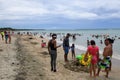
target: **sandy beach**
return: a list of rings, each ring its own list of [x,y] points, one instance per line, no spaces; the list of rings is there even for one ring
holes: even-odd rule
[[[0,46],[0,80],[119,80],[120,78],[120,70],[118,65],[116,65],[120,63],[120,62],[114,59],[113,60],[113,65],[112,70],[110,73],[109,78],[105,78],[104,75],[106,73],[102,72],[101,71],[100,76],[95,79],[89,77],[89,73],[81,70],[77,71],[71,70],[66,67],[67,64],[64,61],[64,57],[63,59],[64,53],[62,47],[60,48],[58,48],[57,63],[57,72],[51,72],[50,67],[50,57],[48,53],[47,48],[41,48],[41,40],[48,41],[47,39],[42,39],[35,36],[31,36],[25,35],[21,36],[19,35],[15,35],[13,36],[12,37],[12,43],[10,44],[5,44],[5,42],[1,40],[0,41],[1,45]],[[69,53],[69,58],[70,62],[72,62],[71,53]]]

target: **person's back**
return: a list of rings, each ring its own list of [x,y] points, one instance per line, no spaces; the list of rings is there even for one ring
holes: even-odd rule
[[[97,53],[99,49],[98,46],[90,46],[92,45],[88,46],[88,50],[90,55],[95,56],[97,56]]]
[[[99,49],[96,45],[94,40],[91,40],[90,43],[92,45],[88,46],[87,52],[86,50],[85,59],[88,54],[89,54],[93,57],[91,58],[90,69],[89,67],[90,70],[90,75],[92,78],[92,71],[94,73],[94,77],[96,77],[96,67],[95,67],[97,64],[99,56]]]

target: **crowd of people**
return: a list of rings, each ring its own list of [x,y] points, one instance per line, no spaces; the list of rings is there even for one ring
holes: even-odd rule
[[[111,64],[112,64],[111,60],[113,52],[112,47],[113,42],[115,41],[109,38],[107,38],[104,40],[105,46],[105,47],[103,51],[103,59],[100,59],[99,54],[100,56],[99,52],[99,48],[96,44],[94,40],[90,40],[89,43],[88,47],[87,48],[87,52],[86,50],[84,61],[88,60],[87,59],[87,56],[88,54],[92,56],[91,59],[91,60],[89,68],[90,76],[90,77],[94,76],[93,77],[99,76],[99,74],[101,70],[101,66],[104,66],[106,74],[105,76],[108,78],[109,72],[111,69]],[[63,44],[58,46],[57,46],[57,42],[56,40],[57,36],[56,34],[52,34],[52,38],[53,39],[49,40],[48,45],[48,49],[51,59],[51,71],[57,72],[55,71],[57,71],[56,66],[57,50],[57,48],[61,47],[62,45],[64,52],[64,61],[67,62],[68,62],[68,57],[69,49],[71,49],[72,57],[73,60],[77,60],[75,58],[75,44],[72,44],[72,46],[70,46],[69,41],[70,34],[68,33],[67,33],[63,40]]]

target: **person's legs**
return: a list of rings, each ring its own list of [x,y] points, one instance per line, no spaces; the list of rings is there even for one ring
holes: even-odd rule
[[[93,64],[93,69],[94,77],[96,77],[96,64]]]
[[[51,50],[51,71],[53,71],[53,56],[54,56]]]
[[[105,69],[106,73],[105,77],[108,78],[109,72],[109,68],[107,68]]]
[[[68,62],[68,55],[69,49],[70,48],[66,47],[66,59]]]
[[[92,77],[92,64],[90,64],[90,70],[89,68],[90,72],[90,77]]]
[[[75,59],[75,53],[76,52],[72,51],[72,59]]]
[[[112,63],[111,59],[110,61],[110,66],[109,70],[111,71]]]
[[[98,69],[96,76],[99,76],[99,72],[100,74],[101,69],[99,66]]]
[[[5,36],[5,42],[7,45],[8,36]]]
[[[72,60],[73,58],[74,53],[72,51]]]
[[[56,72],[56,62],[57,56],[57,52],[55,51],[54,53],[53,60],[54,72]]]
[[[75,59],[75,53],[74,51],[73,55],[74,61]]]
[[[66,56],[66,54],[64,54],[64,61],[66,62],[67,61]]]
[[[69,61],[68,60],[68,56],[67,58],[68,54],[68,47],[65,47],[64,52],[65,52],[64,57],[65,62]]]
[[[107,56],[106,59],[106,69],[105,67],[106,74],[106,78],[108,78],[110,67],[111,69],[111,60],[110,56]]]
[[[2,34],[2,40],[4,40],[4,36]]]
[[[11,37],[9,37],[9,45],[11,42]]]

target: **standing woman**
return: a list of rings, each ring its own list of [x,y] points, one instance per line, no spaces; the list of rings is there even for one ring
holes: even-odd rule
[[[61,46],[62,45],[57,46],[57,42],[56,41],[57,36],[58,35],[54,34],[53,33],[52,38],[48,43],[48,49],[51,59],[51,71],[57,72],[56,71],[56,64],[57,52],[57,48]]]
[[[91,39],[90,44],[87,49],[85,56],[86,59],[87,57],[87,55],[90,54],[92,56],[90,66],[90,77],[92,77],[92,71],[94,75],[95,78],[96,76],[96,68],[99,57],[99,49],[97,45],[96,47],[96,44],[94,40],[92,40]]]

